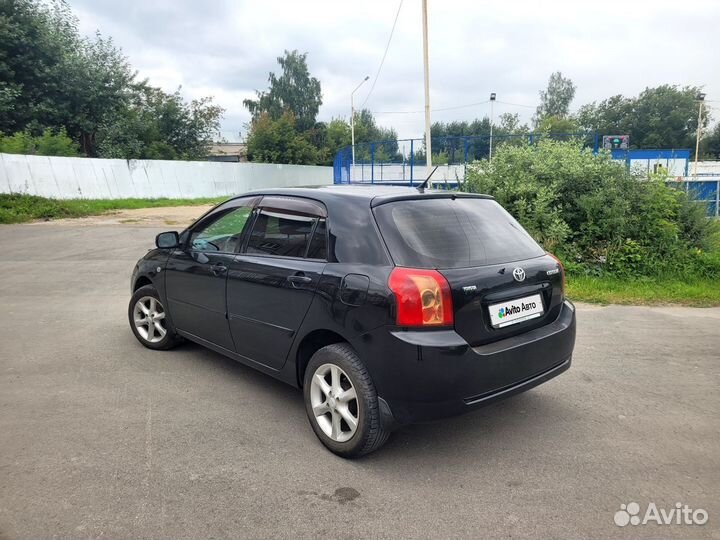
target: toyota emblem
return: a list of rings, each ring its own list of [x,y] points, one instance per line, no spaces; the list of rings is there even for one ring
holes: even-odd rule
[[[518,282],[522,282],[524,281],[526,276],[525,273],[524,269],[519,267],[515,267],[513,271],[513,275],[514,279]]]

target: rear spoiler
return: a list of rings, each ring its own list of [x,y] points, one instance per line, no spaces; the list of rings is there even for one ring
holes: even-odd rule
[[[372,199],[370,205],[373,208],[381,205],[406,200],[446,199],[468,198],[469,199],[485,199],[494,200],[493,196],[482,194],[476,194],[461,192],[437,191],[426,192],[422,193],[409,193],[400,195],[384,196],[377,196]]]

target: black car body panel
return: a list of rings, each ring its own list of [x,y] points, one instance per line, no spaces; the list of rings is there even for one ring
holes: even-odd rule
[[[547,272],[557,266],[555,262],[549,255],[537,258],[505,264],[459,269],[441,269],[440,271],[447,279],[453,291],[453,305],[455,309],[455,329],[471,346],[475,346],[509,337],[544,325],[558,317],[563,300],[561,285],[562,278],[560,273],[548,276]],[[545,311],[542,317],[502,328],[493,328],[488,314],[489,306],[505,301],[532,295],[537,293],[541,295]],[[511,272],[517,267],[524,268],[526,278],[522,284],[516,283]]]
[[[553,257],[543,255],[509,263],[467,268],[437,268],[450,285],[455,314],[454,327],[412,329],[396,326],[396,300],[388,284],[389,274],[397,267],[372,212],[374,207],[419,199],[489,198],[484,196],[441,192],[425,192],[403,188],[343,186],[339,187],[271,189],[238,197],[213,208],[180,235],[181,245],[174,249],[154,249],[138,262],[132,277],[132,290],[151,282],[168,308],[168,317],[179,334],[295,386],[301,386],[308,355],[324,344],[345,341],[355,349],[371,374],[389,426],[457,414],[526,389],[552,378],[569,367],[575,338],[575,315],[573,305],[562,297],[562,276]],[[327,253],[323,259],[266,255],[261,244],[253,254],[248,252],[250,232],[262,215],[280,211],[291,215],[315,217],[312,227],[298,233],[312,235],[321,222],[326,228]],[[240,234],[224,239],[222,248],[232,252],[195,250],[193,233],[222,214],[235,212],[247,208],[247,222]],[[494,328],[489,320],[488,305],[537,293],[543,298],[543,316],[502,328]],[[513,282],[513,268],[521,266],[527,275],[522,283]],[[281,224],[273,234],[285,234]]]
[[[353,344],[361,350],[384,350],[382,358],[369,355],[368,360],[379,394],[389,405],[395,419],[401,424],[429,420],[462,413],[491,402],[494,394],[506,397],[513,387],[518,391],[529,388],[528,382],[545,374],[558,374],[569,367],[575,338],[575,320],[574,307],[566,301],[553,322],[540,328],[480,347],[471,347],[454,329],[429,332],[377,329]]]

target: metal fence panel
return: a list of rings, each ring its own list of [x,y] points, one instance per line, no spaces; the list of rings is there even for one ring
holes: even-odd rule
[[[423,139],[405,139],[400,140],[359,143],[354,147],[354,161],[352,147],[345,147],[336,154],[334,161],[334,184],[358,183],[401,183],[412,185],[425,180],[427,159]],[[447,182],[461,183],[464,178],[465,168],[468,163],[489,157],[490,149],[490,135],[480,136],[458,136],[436,137],[432,138],[432,164],[441,166],[432,179]],[[545,137],[562,140],[580,138],[597,152],[599,141],[597,134],[577,133],[502,135],[492,137],[493,150],[500,145],[533,143]]]

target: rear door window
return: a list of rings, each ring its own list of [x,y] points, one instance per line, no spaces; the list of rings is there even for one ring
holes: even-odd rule
[[[506,263],[543,255],[544,251],[509,213],[492,199],[460,198],[426,199],[398,201],[377,206],[373,210],[381,232],[396,265],[423,268],[457,268]]]
[[[312,259],[327,260],[327,232],[325,219],[321,218],[318,222],[312,237],[307,254],[307,258]]]
[[[262,210],[257,217],[250,235],[246,251],[249,254],[260,254],[264,255],[303,258],[306,254],[314,224],[317,218],[309,216],[293,215],[267,210]]]

